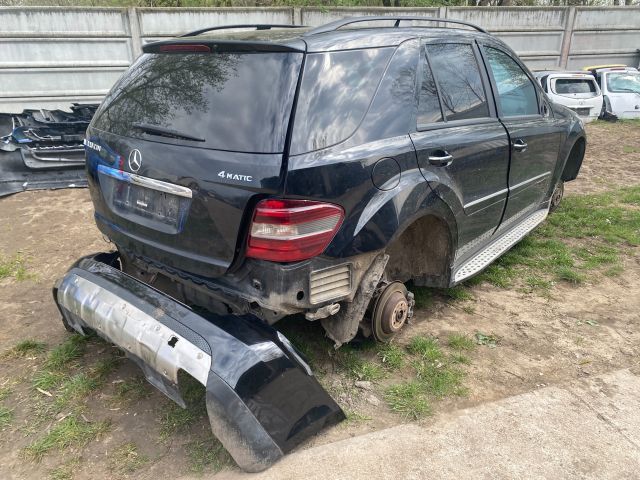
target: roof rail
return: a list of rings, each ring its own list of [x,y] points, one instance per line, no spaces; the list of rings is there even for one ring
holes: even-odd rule
[[[406,16],[367,16],[365,17],[350,17],[335,21],[318,27],[306,32],[303,36],[305,37],[328,32],[335,31],[347,25],[364,22],[373,21],[395,21],[393,27],[399,27],[401,21],[418,21],[439,22],[452,23],[467,26],[475,29],[483,33],[488,33],[486,30],[474,24],[459,20],[453,20],[434,17]]]
[[[239,24],[237,25],[231,25],[210,27],[197,30],[180,35],[179,37],[190,37],[195,36],[211,31],[228,29],[245,28],[254,28],[257,30],[269,30],[273,28],[301,28],[305,26],[300,25],[278,24]]]

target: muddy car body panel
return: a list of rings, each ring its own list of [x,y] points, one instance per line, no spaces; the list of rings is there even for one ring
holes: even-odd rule
[[[366,271],[380,254],[390,254],[384,278],[427,286],[450,287],[481,270],[522,236],[510,230],[528,231],[543,219],[554,189],[577,175],[584,152],[585,134],[578,117],[551,103],[529,71],[506,45],[485,32],[446,28],[344,28],[346,20],[327,29],[259,29],[248,32],[206,32],[146,45],[145,52],[106,97],[87,131],[87,170],[97,226],[120,250],[125,271],[183,301],[218,313],[255,314],[270,324],[291,313],[304,313],[310,321],[336,314],[354,300]],[[282,251],[266,257],[255,252],[275,248],[273,238],[288,238],[285,230],[322,228],[326,218],[297,227],[278,227],[256,217],[269,201],[285,204],[308,202],[342,211],[318,252],[290,258]],[[190,193],[188,199],[155,189],[132,185],[131,178],[173,185]],[[408,254],[428,245],[416,263]]]
[[[142,369],[148,381],[183,407],[178,372],[186,372],[206,387],[207,409],[213,431],[241,468],[248,471],[258,471],[267,467],[306,438],[321,429],[345,419],[343,412],[317,382],[309,367],[285,337],[253,316],[202,316],[164,294],[120,271],[116,255],[101,254],[80,259],[54,288],[54,297],[68,328],[83,334],[93,331],[103,338],[121,347]]]
[[[344,416],[313,378],[288,342],[269,326],[287,314],[303,313],[307,321],[320,321],[337,348],[359,332],[388,343],[412,315],[414,299],[403,283],[447,288],[481,271],[545,219],[562,184],[578,175],[586,141],[581,122],[571,111],[551,104],[529,71],[508,47],[473,24],[470,30],[399,25],[404,20],[450,22],[442,19],[366,17],[339,21],[317,29],[271,29],[259,24],[253,32],[202,32],[151,44],[105,98],[87,132],[87,171],[97,226],[117,247],[121,271],[85,259],[66,276],[55,294],[70,325],[83,331],[83,322],[93,325],[109,307],[93,303],[92,293],[73,295],[76,276],[95,283],[109,304],[163,304],[154,321],[170,316],[204,340],[205,349],[197,352],[173,329],[178,342],[197,354],[211,352],[210,372],[205,382],[201,363],[169,355],[176,341],[149,336],[149,347],[129,346],[151,382],[180,403],[174,372],[188,369],[208,387],[212,427],[243,468],[256,469],[268,464],[309,433]],[[393,21],[392,28],[349,28],[352,23]],[[198,316],[181,304],[208,310],[211,316]],[[103,335],[127,349],[127,340],[107,333]],[[247,438],[252,439],[248,454],[242,453]]]

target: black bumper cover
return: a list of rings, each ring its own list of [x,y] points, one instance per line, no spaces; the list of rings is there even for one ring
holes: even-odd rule
[[[198,352],[198,358],[211,356],[210,370],[200,380],[206,384],[206,403],[212,429],[239,466],[246,471],[259,471],[268,467],[308,437],[325,427],[338,423],[345,418],[343,411],[319,384],[306,363],[283,335],[251,315],[240,316],[202,316],[168,296],[122,272],[117,267],[117,256],[108,253],[81,258],[54,287],[53,294],[67,328],[86,335],[88,327],[108,341],[118,344],[142,369],[148,381],[184,407],[177,382],[160,367],[167,342],[175,335]],[[154,330],[170,334],[158,347],[133,348],[125,341],[118,343],[120,329],[127,322],[129,330],[140,318],[147,319],[142,325],[160,323]],[[110,315],[116,297],[118,307],[125,311],[136,311],[136,315],[118,313],[120,320],[105,323],[105,315]],[[100,298],[111,299],[112,305],[100,305]],[[90,285],[89,290],[81,291],[81,285]]]

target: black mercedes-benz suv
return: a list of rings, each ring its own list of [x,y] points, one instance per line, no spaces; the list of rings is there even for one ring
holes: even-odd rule
[[[449,19],[369,17],[343,20],[314,29],[255,25],[247,32],[216,27],[145,45],[143,54],[107,95],[88,128],[85,141],[88,178],[98,227],[118,249],[80,259],[53,288],[66,328],[85,334],[92,331],[123,348],[154,386],[181,405],[180,373],[188,374],[206,387],[206,406],[213,431],[243,470],[262,470],[316,431],[344,419],[344,413],[317,382],[304,359],[272,324],[287,314],[302,313],[300,321],[320,321],[337,346],[353,339],[358,332],[389,342],[412,314],[413,298],[404,283],[447,288],[479,272],[535,228],[561,200],[564,182],[577,178],[587,143],[581,122],[570,110],[550,103],[526,67],[508,47],[478,27]]]
[[[528,69],[504,43],[476,27],[425,28],[425,19],[387,19],[355,18],[311,29],[258,25],[254,32],[208,29],[144,46],[144,53],[111,90],[92,121],[86,137],[87,165],[97,225],[119,250],[124,271],[190,305],[197,305],[215,313],[254,314],[270,324],[289,314],[304,313],[309,321],[319,320],[337,345],[351,340],[359,330],[382,341],[390,339],[412,313],[412,297],[403,284],[449,287],[481,271],[543,220],[562,194],[563,182],[576,178],[585,149],[585,132],[576,115],[549,102]]]

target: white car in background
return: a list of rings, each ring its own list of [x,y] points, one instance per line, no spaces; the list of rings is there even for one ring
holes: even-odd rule
[[[592,73],[593,73],[602,91],[604,100],[604,112],[611,114],[623,119],[634,118],[640,118],[640,72],[635,68],[622,65],[608,66],[584,67]]]
[[[590,73],[582,72],[552,71],[539,71],[534,73],[536,78],[551,101],[558,104],[565,106],[576,112],[579,117],[586,122],[597,119],[601,114],[603,102],[603,96],[594,76]]]

